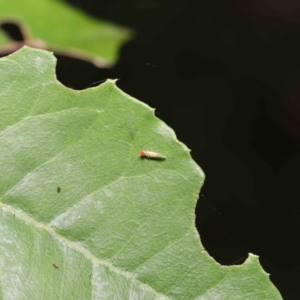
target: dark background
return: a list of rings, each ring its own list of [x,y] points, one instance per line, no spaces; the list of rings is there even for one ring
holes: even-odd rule
[[[83,89],[107,78],[119,78],[118,85],[123,91],[156,108],[156,115],[174,129],[180,141],[184,142],[192,151],[192,156],[205,172],[206,178],[196,209],[196,225],[205,248],[218,262],[225,265],[243,264],[249,252],[259,255],[261,264],[285,299],[300,299],[299,273],[300,269],[300,151],[300,0],[279,0],[226,0],[194,1],[164,0],[123,1],[69,0],[67,2],[80,8],[93,16],[133,28],[136,33],[135,38],[121,48],[118,63],[111,69],[98,69],[86,62],[58,56],[57,77],[66,86],[76,89]]]

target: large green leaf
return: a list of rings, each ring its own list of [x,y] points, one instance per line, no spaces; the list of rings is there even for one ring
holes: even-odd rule
[[[55,58],[48,52],[25,47],[12,55],[0,60],[0,163],[2,174],[0,178],[1,208],[1,238],[0,243],[1,299],[232,299],[281,299],[280,295],[270,282],[268,276],[261,268],[256,256],[250,255],[243,266],[223,267],[216,263],[202,248],[194,223],[194,209],[199,191],[204,179],[204,174],[191,158],[188,149],[178,141],[170,128],[154,116],[153,109],[125,94],[116,87],[115,82],[110,80],[98,87],[80,92],[68,89],[55,80]],[[166,160],[142,159],[138,155],[141,149],[156,151],[166,155]]]
[[[100,57],[108,63],[113,63],[116,59],[121,44],[130,37],[130,33],[128,29],[122,28],[104,21],[97,20],[74,8],[66,4],[61,0],[0,0],[0,22],[8,21],[12,21],[20,24],[23,29],[27,39],[25,42],[31,44],[44,45],[34,41],[41,40],[47,44],[51,49],[61,53],[66,53],[88,59],[92,59],[96,63],[101,63]],[[3,40],[0,46],[4,47]]]

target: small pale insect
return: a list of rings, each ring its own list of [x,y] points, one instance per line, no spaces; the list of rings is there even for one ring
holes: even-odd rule
[[[59,268],[57,264],[53,263],[53,267],[57,269]]]
[[[160,154],[156,152],[145,150],[141,150],[140,152],[140,156],[143,157],[149,158],[152,159],[158,159],[162,160],[167,158],[161,154]]]

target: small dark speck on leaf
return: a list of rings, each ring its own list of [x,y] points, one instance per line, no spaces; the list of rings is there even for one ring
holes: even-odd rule
[[[53,267],[57,269],[59,268],[57,264],[53,263]]]
[[[57,192],[60,193],[61,189],[61,187],[59,185],[57,188]]]

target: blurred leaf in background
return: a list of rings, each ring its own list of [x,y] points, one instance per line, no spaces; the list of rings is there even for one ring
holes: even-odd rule
[[[39,48],[50,50],[58,54],[66,55],[89,61],[98,66],[108,66],[116,62],[120,46],[132,36],[131,30],[105,21],[100,21],[69,5],[60,0],[0,0],[0,23],[4,28],[6,24],[16,24],[20,29],[24,40],[24,44]],[[0,53],[6,53],[15,51],[23,45],[23,42],[9,41],[2,30],[0,30]]]

